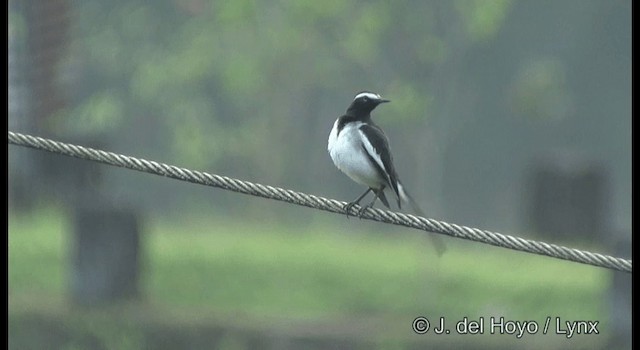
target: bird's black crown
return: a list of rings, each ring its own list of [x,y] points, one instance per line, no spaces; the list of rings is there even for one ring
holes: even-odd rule
[[[363,114],[367,115],[381,103],[390,102],[389,100],[384,99],[378,94],[366,91],[357,93],[347,111],[358,114]]]

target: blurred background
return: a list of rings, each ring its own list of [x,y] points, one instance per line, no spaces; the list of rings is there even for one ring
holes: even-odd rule
[[[374,91],[393,101],[372,113],[375,120],[389,136],[398,173],[430,218],[628,258],[631,254],[631,0],[439,0],[435,1],[181,0],[147,1],[137,0],[9,0],[8,5],[8,129],[350,202],[364,190],[334,168],[326,150],[329,128],[360,90]],[[631,275],[445,237],[449,250],[439,259],[424,232],[368,222],[9,145],[8,156],[9,348],[150,349],[199,348],[232,349],[418,348],[499,349],[630,348]],[[541,325],[537,335],[489,335],[489,316],[535,323]],[[415,334],[410,325],[420,315],[433,321],[445,316],[451,335]],[[565,330],[564,321],[598,321],[599,334],[556,335],[556,316]],[[484,335],[457,335],[454,324],[465,317],[485,321]],[[542,327],[549,316],[553,332],[542,335]]]

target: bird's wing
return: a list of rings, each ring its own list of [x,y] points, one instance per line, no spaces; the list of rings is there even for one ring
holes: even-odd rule
[[[392,162],[392,158],[387,139],[380,128],[375,125],[367,124],[360,125],[359,131],[362,133],[363,147],[379,172],[382,177],[386,180],[397,196],[398,200],[398,206],[401,207],[401,201],[409,203],[418,216],[425,216],[415,200],[405,191],[403,187],[398,181],[398,177]],[[437,253],[440,257],[444,253],[446,247],[440,236],[433,234],[431,236]]]
[[[386,180],[389,186],[394,191],[399,201],[398,178],[393,163],[387,139],[380,128],[375,125],[367,124],[362,124],[359,128],[363,142],[363,147],[376,166],[382,178]]]

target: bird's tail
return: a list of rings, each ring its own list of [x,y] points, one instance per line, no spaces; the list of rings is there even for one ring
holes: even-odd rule
[[[419,216],[426,217],[424,213],[418,205],[416,201],[407,193],[402,185],[398,182],[398,190],[399,198],[402,202],[407,203],[411,206],[414,212]],[[446,250],[446,246],[442,239],[439,235],[435,234],[430,234],[433,243],[438,256],[442,256],[442,255]]]

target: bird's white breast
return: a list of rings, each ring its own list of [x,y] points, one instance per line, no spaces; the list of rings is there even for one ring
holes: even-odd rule
[[[353,180],[363,185],[374,188],[381,188],[384,183],[377,170],[371,163],[366,152],[362,146],[362,137],[359,128],[363,123],[358,121],[347,123],[338,134],[338,126],[339,120],[336,120],[329,136],[328,145],[328,152],[335,165],[339,169]]]

